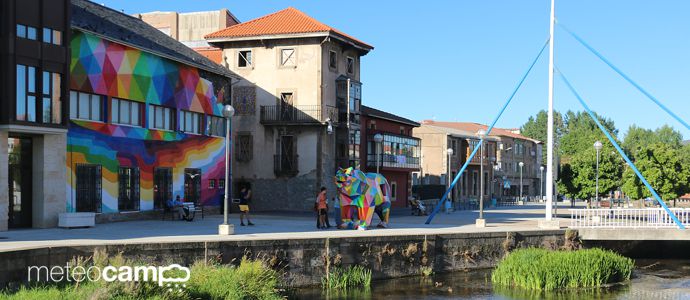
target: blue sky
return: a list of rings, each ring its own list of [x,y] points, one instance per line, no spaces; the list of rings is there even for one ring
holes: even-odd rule
[[[348,1],[347,5],[337,1],[217,1],[170,0],[166,1],[98,0],[110,7],[130,13],[157,11],[172,11],[185,12],[227,8],[243,22],[291,6],[298,8],[313,17],[375,46],[362,61],[363,103],[416,120],[428,119],[490,123],[548,36],[549,0],[399,1]],[[690,1],[680,0],[556,0],[556,15],[558,20],[579,35],[682,118],[690,122],[690,17]],[[623,134],[632,123],[648,128],[655,128],[667,123],[680,131],[690,140],[690,131],[667,115],[601,62],[562,30],[556,28],[556,63],[593,109],[614,121]],[[539,110],[547,106],[547,57],[543,56],[497,126],[504,127],[518,127]],[[555,89],[555,107],[559,110],[581,110],[581,106],[557,77]]]

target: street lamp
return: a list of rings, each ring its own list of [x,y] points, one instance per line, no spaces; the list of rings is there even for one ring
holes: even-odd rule
[[[544,169],[544,166],[540,166],[540,200],[543,200],[543,181],[544,177],[543,173]]]
[[[230,158],[231,144],[231,136],[232,117],[236,111],[231,105],[225,104],[221,112],[226,119],[225,154],[225,175],[224,198],[224,220],[223,224],[219,225],[219,235],[229,235],[234,233],[234,225],[228,223],[228,207],[229,203],[228,198],[231,192],[232,178],[232,167]]]
[[[454,153],[453,149],[452,148],[448,148],[447,151],[448,162],[447,163],[447,171],[446,175],[447,179],[447,188],[450,188],[451,182],[451,157]]]
[[[599,188],[599,167],[600,151],[603,147],[603,145],[600,141],[596,141],[593,145],[596,151],[596,180],[595,201],[595,207],[599,207],[599,199],[598,201],[599,192],[598,194]]]
[[[380,134],[378,133],[374,135],[374,139],[376,146],[376,173],[379,173],[380,159],[380,144],[381,144],[383,140],[383,136]]]
[[[520,201],[524,200],[523,199],[523,168],[524,164],[523,162],[519,162],[520,172]]]
[[[480,139],[480,204],[480,211],[479,218],[476,222],[476,227],[485,227],[486,225],[485,221],[483,217],[483,210],[484,204],[483,206],[484,194],[484,174],[483,169],[484,165],[483,161],[484,157],[484,139],[486,135],[486,131],[484,129],[480,129],[477,133]]]

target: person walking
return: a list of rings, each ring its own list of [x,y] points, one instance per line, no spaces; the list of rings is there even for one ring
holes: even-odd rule
[[[245,226],[244,221],[245,216],[247,220],[247,225],[251,226],[255,225],[251,222],[249,212],[249,203],[251,196],[251,189],[245,186],[241,189],[240,194],[240,203],[239,203],[241,226]]]
[[[319,228],[322,229],[326,229],[326,223],[325,219],[327,212],[327,202],[326,191],[327,191],[325,187],[321,187],[320,192],[317,197],[316,201],[316,205],[319,218]]]

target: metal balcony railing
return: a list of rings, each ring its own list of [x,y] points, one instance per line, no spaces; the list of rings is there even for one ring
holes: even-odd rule
[[[334,124],[338,123],[338,111],[335,107],[324,105],[272,105],[268,106],[260,106],[260,122],[263,124],[293,125],[308,124],[320,124],[326,122],[329,118]]]
[[[299,155],[293,155],[289,156],[283,155],[274,155],[274,171],[275,175],[279,177],[284,176],[292,177],[298,175],[299,171],[298,167]]]
[[[420,161],[419,157],[412,157],[401,155],[381,154],[379,158],[379,165],[382,167],[393,168],[416,169],[420,169]],[[367,165],[370,167],[376,167],[377,161],[377,154],[367,154]]]

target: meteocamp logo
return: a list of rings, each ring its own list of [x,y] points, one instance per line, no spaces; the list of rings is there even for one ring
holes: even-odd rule
[[[84,267],[82,266],[71,266],[69,263],[64,266],[28,266],[28,282],[73,282],[92,281],[94,282],[102,280],[106,282],[157,282],[159,286],[178,289],[186,287],[185,283],[189,280],[191,273],[190,269],[177,264],[172,264],[168,266],[106,266],[102,268],[97,266]]]

